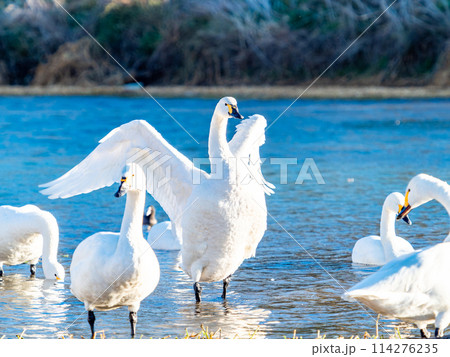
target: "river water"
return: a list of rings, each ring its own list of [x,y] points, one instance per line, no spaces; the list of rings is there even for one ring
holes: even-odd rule
[[[384,199],[392,191],[404,192],[410,178],[422,171],[445,180],[450,180],[450,100],[300,100],[277,120],[291,100],[239,100],[239,110],[245,117],[255,113],[264,115],[271,126],[266,133],[266,143],[261,149],[261,156],[266,159],[262,169],[266,179],[276,185],[276,193],[268,198],[268,229],[257,250],[256,258],[245,261],[234,275],[226,303],[220,299],[221,283],[203,284],[203,302],[196,307],[191,282],[179,268],[178,251],[156,251],[161,267],[161,280],[155,291],[143,301],[138,314],[138,334],[145,338],[178,337],[201,331],[200,324],[212,331],[219,330],[223,337],[284,338],[296,334],[308,339],[320,334],[330,337],[374,334],[377,316],[358,305],[341,300],[340,295],[348,288],[378,268],[354,266],[351,261],[351,249],[358,238],[379,232],[379,220]],[[71,294],[69,268],[73,251],[82,240],[97,231],[119,231],[125,200],[113,198],[116,186],[64,200],[50,200],[39,193],[38,185],[56,178],[81,161],[111,129],[133,119],[146,119],[173,145],[189,158],[206,158],[209,124],[216,100],[161,99],[160,103],[199,143],[195,141],[150,98],[88,97],[2,97],[0,101],[0,203],[18,206],[31,203],[53,213],[60,225],[59,259],[66,269],[65,283],[45,281],[39,264],[36,278],[30,280],[28,265],[5,267],[5,276],[0,283],[0,337],[12,338],[21,333],[27,338],[90,337],[85,306]],[[449,229],[447,213],[438,203],[431,202],[411,212],[410,216],[414,223],[410,228],[399,221],[396,231],[418,249],[443,241]],[[128,312],[125,307],[113,311],[96,313],[96,330],[111,338],[129,338]],[[379,318],[380,333],[388,337],[398,327],[402,336],[419,336],[413,326],[398,321]],[[310,180],[295,182],[306,158],[312,159],[325,183],[321,185],[309,167]],[[288,159],[287,176],[282,173],[278,159]],[[232,136],[237,121],[230,119],[228,132]],[[161,222],[167,218],[161,208],[156,216]],[[148,195],[148,204],[156,202]]]

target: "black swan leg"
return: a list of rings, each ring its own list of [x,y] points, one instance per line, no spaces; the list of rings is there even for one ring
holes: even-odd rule
[[[134,312],[130,311],[129,314],[129,318],[131,326],[131,338],[135,338],[136,327],[137,323],[137,312]]]
[[[227,289],[230,283],[231,279],[231,275],[229,276],[223,280],[223,289],[222,298],[225,299],[226,299]]]
[[[36,273],[36,265],[34,264],[30,264],[30,271],[31,277],[34,277]]]
[[[196,301],[197,303],[201,302],[201,297],[202,289],[199,283],[197,282],[195,282],[193,286],[195,294]]]
[[[95,321],[95,316],[93,311],[91,310],[89,311],[88,312],[88,320],[91,330],[91,338],[93,339],[95,335],[94,325]]]

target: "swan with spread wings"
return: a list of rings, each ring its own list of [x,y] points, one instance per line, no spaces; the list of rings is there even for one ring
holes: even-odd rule
[[[211,175],[194,166],[193,162],[170,145],[148,122],[136,120],[123,125],[111,131],[88,157],[60,178],[44,185],[43,193],[53,198],[63,198],[89,192],[112,184],[117,181],[125,164],[131,161],[138,162],[144,169],[147,179],[147,190],[158,202],[168,215],[173,226],[173,232],[182,239],[182,259],[181,268],[193,279],[196,301],[201,302],[201,291],[200,282],[211,282],[223,280],[223,297],[225,299],[230,278],[244,260],[255,255],[256,248],[263,236],[267,225],[267,214],[265,194],[272,194],[274,186],[266,181],[262,175],[259,148],[265,141],[266,119],[260,115],[254,115],[240,123],[232,140],[227,142],[226,133],[228,118],[244,119],[239,113],[236,100],[231,97],[224,97],[217,103],[211,122],[209,140],[209,153],[212,169]]]

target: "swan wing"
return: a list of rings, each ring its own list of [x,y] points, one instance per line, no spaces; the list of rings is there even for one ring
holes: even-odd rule
[[[230,151],[237,160],[242,160],[245,164],[248,170],[246,175],[261,185],[265,193],[269,195],[274,193],[275,186],[264,179],[261,169],[262,162],[260,158],[259,148],[265,143],[265,129],[267,125],[266,119],[262,115],[255,114],[248,119],[242,120],[240,124],[237,125],[235,134],[229,144]]]
[[[136,162],[143,168],[147,175],[147,191],[157,200],[168,215],[173,220],[183,208],[193,189],[193,177],[208,176],[205,172],[195,167],[192,162],[172,146],[148,123],[142,120],[134,120],[113,130],[100,141],[98,146],[80,163],[58,179],[40,186],[45,188],[40,192],[52,199],[59,198],[66,198],[96,190],[119,182],[125,165],[130,162]]]

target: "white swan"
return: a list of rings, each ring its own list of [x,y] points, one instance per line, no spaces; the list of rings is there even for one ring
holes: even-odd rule
[[[395,230],[395,224],[397,213],[399,213],[404,202],[404,196],[398,192],[394,192],[387,196],[383,205],[380,223],[380,236],[369,236],[359,239],[354,246],[352,253],[352,259],[353,263],[372,265],[383,265],[395,258],[404,254],[413,252],[415,250],[408,241],[396,235]],[[409,224],[411,224],[407,215],[402,218]]]
[[[55,218],[51,213],[44,211],[33,205],[27,205],[22,207],[0,206],[0,276],[3,276],[3,265],[16,265],[24,263],[30,264],[30,272],[33,277],[36,271],[36,265],[42,255],[42,265],[45,278],[49,279],[64,280],[65,274],[63,266],[57,262],[57,255],[59,239],[59,230],[57,222]]]
[[[450,322],[450,284],[446,284],[450,271],[450,243],[440,243],[430,248],[413,252],[395,259],[385,265],[377,272],[357,284],[344,294],[343,298],[347,300],[355,299],[361,302],[379,314],[400,319],[407,322],[414,323],[421,331],[422,337],[429,337],[431,333],[427,332],[427,325],[434,322],[436,328],[435,333],[436,337],[442,337],[445,329]]]
[[[450,185],[439,179],[424,173],[417,175],[411,179],[407,187],[405,195],[405,199],[402,211],[398,214],[397,219],[401,219],[413,209],[434,199],[441,203],[450,215]],[[444,241],[450,241],[450,232]]]
[[[71,279],[71,291],[80,301],[84,302],[88,314],[88,318],[93,338],[95,334],[94,329],[95,316],[93,310],[97,309],[102,311],[114,309],[123,306],[128,306],[131,328],[131,336],[134,337],[138,311],[142,300],[150,294],[157,286],[160,273],[159,264],[153,251],[143,236],[142,229],[142,220],[145,204],[145,175],[140,166],[134,163],[127,163],[123,172],[120,186],[115,196],[120,197],[127,194],[126,205],[122,222],[120,233],[102,232],[94,234],[80,243],[74,253],[70,269]],[[77,170],[84,162],[72,169]],[[95,181],[95,177],[88,180]]]
[[[148,227],[147,241],[151,245],[152,249],[157,250],[181,250],[182,242],[180,238],[173,233],[172,229],[172,225],[170,221],[165,221],[160,223],[155,219],[156,210],[154,206],[149,206],[145,215],[144,216],[144,226]]]
[[[99,146],[80,164],[57,180],[47,184],[44,192],[52,197],[65,197],[89,191],[96,187],[111,185],[118,177],[122,164],[132,157],[144,167],[148,178],[147,189],[158,202],[170,218],[174,233],[183,240],[181,268],[193,279],[196,300],[200,301],[200,282],[224,281],[223,297],[225,298],[229,277],[240,265],[244,259],[254,256],[256,248],[266,229],[267,212],[264,193],[271,194],[273,186],[265,181],[261,173],[259,153],[259,147],[264,143],[266,120],[261,116],[257,115],[242,121],[229,144],[226,139],[226,130],[228,118],[233,117],[242,118],[238,111],[236,100],[230,97],[225,97],[220,100],[216,106],[211,123],[209,142],[210,159],[213,164],[212,173],[208,174],[194,166],[192,162],[174,148],[150,125],[144,121],[133,121],[113,130],[101,141]],[[139,218],[142,225],[142,213]]]

